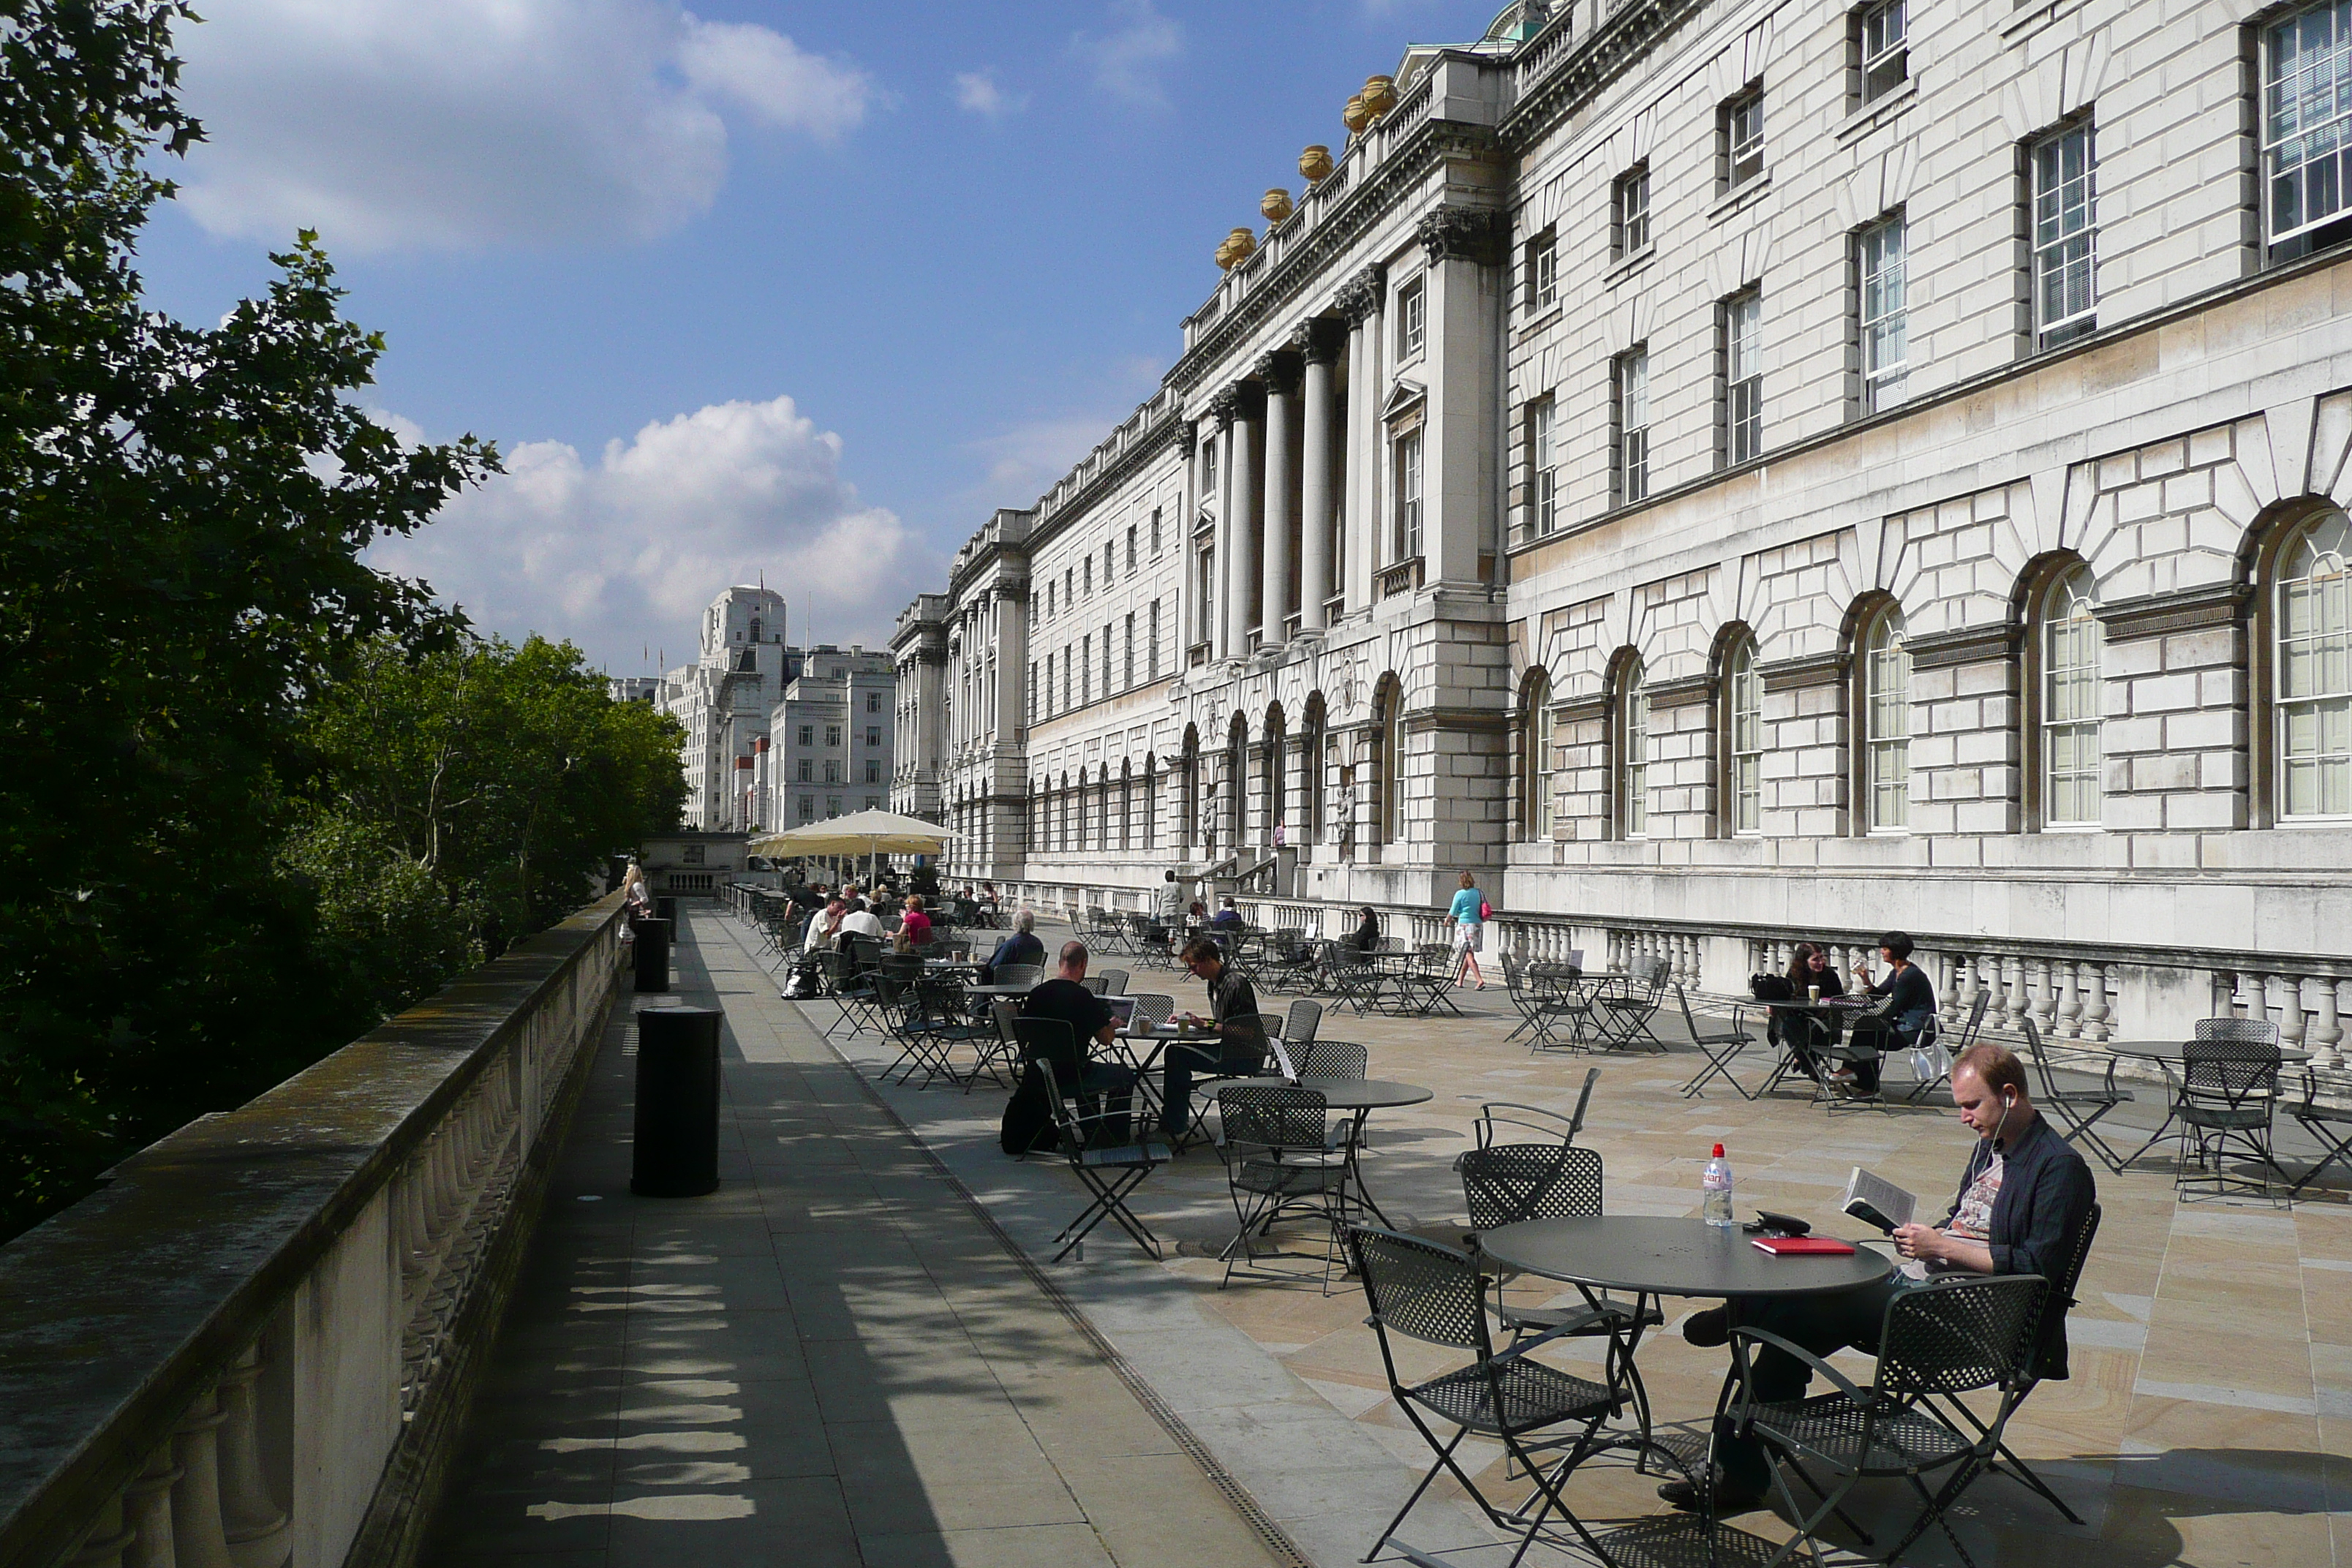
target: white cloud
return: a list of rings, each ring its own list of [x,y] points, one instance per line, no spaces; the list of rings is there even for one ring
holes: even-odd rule
[[[1109,9],[1115,28],[1105,35],[1076,34],[1071,41],[1072,53],[1090,66],[1097,87],[1111,95],[1152,107],[1165,106],[1166,99],[1160,73],[1185,52],[1181,25],[1159,14],[1150,0],[1114,0]]]
[[[959,108],[993,121],[1025,110],[1031,100],[1029,94],[1007,94],[994,79],[992,68],[975,72],[960,73],[954,78],[956,104]]]
[[[813,616],[824,640],[880,645],[929,563],[894,512],[865,504],[838,471],[842,444],[781,396],[766,403],[727,402],[644,426],[630,441],[611,440],[593,464],[565,442],[529,442],[506,454],[507,473],[453,501],[419,534],[378,544],[369,557],[379,568],[428,582],[442,599],[460,605],[479,627],[515,638],[532,631],[573,641],[616,672],[640,669],[640,646],[667,647],[673,666],[690,649],[701,609],[728,584],[761,580],[785,594],[796,637]]]
[[[283,241],[297,226],[317,226],[331,247],[362,252],[658,235],[709,208],[726,175],[729,117],[829,142],[861,123],[876,91],[855,66],[806,52],[783,35],[752,25],[702,22],[672,0],[226,0],[174,38],[185,58],[184,96],[208,132],[184,170],[183,205],[212,232]]]

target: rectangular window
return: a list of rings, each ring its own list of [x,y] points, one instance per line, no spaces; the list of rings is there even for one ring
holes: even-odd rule
[[[2305,9],[2265,28],[2263,65],[2263,145],[2269,240],[2272,245],[2305,237],[2318,242],[2312,231],[2343,216],[2352,201],[2352,0],[2332,0]]]
[[[798,782],[813,782],[813,759],[804,757],[798,760]]]
[[[1075,608],[1076,599],[1074,591],[1076,579],[1074,570],[1066,568],[1061,586],[1061,601],[1065,609]]]
[[[1108,624],[1103,626],[1100,646],[1102,657],[1103,694],[1107,698],[1114,691],[1113,628]]]
[[[1394,542],[1395,560],[1405,560],[1420,555],[1422,545],[1423,470],[1423,433],[1417,429],[1401,438],[1396,444]]]
[[[881,767],[878,761],[869,760],[866,764],[866,782],[869,784],[878,784],[881,780]]]
[[[841,815],[841,801],[839,796],[828,796],[825,802],[827,818],[835,817]]]
[[[798,798],[798,816],[802,821],[814,820],[814,797],[803,795]]]
[[[1863,373],[1862,405],[1864,413],[1878,413],[1903,402],[1907,350],[1904,218],[1899,213],[1861,231],[1856,239],[1859,331]]]
[[[828,760],[824,765],[824,783],[835,784],[841,782],[841,763],[836,760]]]
[[[1066,647],[1062,654],[1062,675],[1061,701],[1065,710],[1071,706],[1075,680],[1072,669],[1073,660],[1070,650]]]
[[[867,810],[878,809],[882,804],[878,797],[869,796],[865,799],[865,805]]]
[[[1722,367],[1724,395],[1720,410],[1720,457],[1727,465],[1749,461],[1761,451],[1760,290],[1751,289],[1723,302],[1719,309],[1719,358]]]
[[[868,693],[866,700],[866,711],[870,713],[877,713],[881,711],[881,698],[879,693]]]
[[[1090,633],[1082,637],[1080,658],[1079,698],[1082,702],[1092,701],[1092,653],[1093,640]]]
[[[841,743],[841,728],[836,725],[827,725],[825,731],[825,745],[829,748],[838,748]]]
[[[1759,83],[1724,103],[1718,112],[1718,195],[1738,190],[1761,175],[1764,169],[1764,92]]]
[[[1194,641],[1203,643],[1213,641],[1214,616],[1213,593],[1215,560],[1213,547],[1204,545],[1197,552],[1197,587],[1194,596],[1197,608],[1197,624]]]
[[[1612,400],[1615,417],[1615,449],[1612,455],[1618,503],[1632,504],[1645,499],[1649,489],[1647,450],[1648,431],[1647,357],[1645,345],[1638,345],[1615,358],[1612,377]]]
[[[1202,445],[1201,487],[1203,497],[1213,497],[1217,493],[1219,481],[1217,442],[1213,437]]]
[[[1132,688],[1136,683],[1136,616],[1130,612],[1126,615],[1124,622],[1124,687]]]
[[[1045,616],[1050,619],[1055,612],[1055,584],[1049,579],[1045,595]]]
[[[1528,477],[1528,530],[1532,538],[1549,534],[1556,526],[1557,463],[1555,439],[1555,400],[1548,396],[1528,405],[1527,415]]]
[[[804,724],[798,727],[798,744],[803,747],[812,746],[814,732],[813,726]]]
[[[879,746],[881,742],[881,730],[879,725],[869,725],[866,730],[866,744],[870,746]]]
[[[1530,315],[1549,310],[1558,300],[1557,258],[1556,237],[1550,229],[1528,242],[1526,250],[1526,308]]]
[[[1108,590],[1115,578],[1115,541],[1107,541],[1105,546],[1105,554],[1102,579],[1104,587]]]
[[[1856,58],[1859,76],[1859,103],[1874,103],[1907,81],[1907,48],[1906,0],[1880,0],[1856,12]]]
[[[1650,217],[1650,176],[1645,163],[1620,176],[1616,182],[1613,199],[1612,255],[1619,258],[1634,256],[1648,248],[1651,242]]]
[[[1422,354],[1425,344],[1424,290],[1423,282],[1417,279],[1399,290],[1397,297],[1397,352],[1400,362],[1409,361]]]
[[[1139,531],[1137,526],[1131,525],[1128,528],[1126,542],[1127,571],[1131,577],[1138,570],[1138,539]]]
[[[1087,595],[1091,595],[1093,588],[1092,559],[1090,552],[1083,564],[1082,592]]]
[[[1752,834],[1760,830],[1761,768],[1764,747],[1761,714],[1761,682],[1756,668],[1752,644],[1742,647],[1735,663],[1731,686],[1732,816],[1735,834]]]
[[[1156,680],[1160,676],[1160,603],[1156,599],[1148,606],[1147,679]]]
[[[2031,153],[2033,309],[2037,349],[2050,349],[2095,330],[2095,149],[2092,123],[2085,121],[2059,131],[2036,142]]]
[[[1150,548],[1152,558],[1156,559],[1161,552],[1161,509],[1155,508],[1151,513],[1150,531]]]
[[[1028,693],[1027,709],[1030,722],[1034,722],[1039,716],[1038,706],[1038,663],[1033,660],[1029,664],[1028,676]]]

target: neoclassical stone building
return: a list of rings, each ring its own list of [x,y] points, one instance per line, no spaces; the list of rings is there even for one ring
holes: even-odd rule
[[[1522,0],[1475,45],[1408,51],[1395,96],[1183,324],[1183,352],[1159,392],[1031,510],[998,512],[898,628],[905,730],[897,796],[965,830],[954,870],[1037,886],[1146,888],[1168,866],[1223,867],[1281,899],[1428,907],[1470,869],[1497,904],[1727,990],[1797,937],[1907,926],[1944,942],[1943,983],[2083,1038],[2163,1022],[2170,1007],[2263,1009],[2332,1047],[2352,893],[2352,4],[1761,0]]]

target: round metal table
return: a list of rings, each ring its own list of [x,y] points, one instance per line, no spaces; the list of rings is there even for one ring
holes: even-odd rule
[[[1864,1247],[1849,1256],[1775,1257],[1755,1248],[1752,1237],[1739,1229],[1711,1226],[1696,1217],[1603,1216],[1529,1220],[1484,1232],[1478,1240],[1482,1255],[1498,1264],[1526,1273],[1582,1286],[1645,1295],[1708,1298],[1791,1296],[1846,1289],[1878,1282],[1895,1269],[1895,1261]]]
[[[1392,1224],[1371,1195],[1362,1175],[1360,1162],[1363,1126],[1373,1110],[1396,1108],[1426,1102],[1434,1098],[1433,1089],[1394,1080],[1338,1079],[1303,1074],[1289,1084],[1321,1095],[1328,1110],[1348,1113],[1352,1120],[1345,1143],[1344,1158],[1356,1197],[1385,1227]],[[1236,1083],[1254,1085],[1263,1081],[1273,1087],[1282,1087],[1286,1079],[1233,1080]]]

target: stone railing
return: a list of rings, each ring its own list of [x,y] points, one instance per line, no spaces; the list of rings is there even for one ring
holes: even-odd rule
[[[480,1365],[487,1357],[590,1052],[616,992],[621,924],[614,895],[531,940],[236,1110],[203,1118],[121,1163],[100,1190],[0,1249],[0,1568],[316,1568],[412,1563]]]
[[[1947,1035],[1965,1026],[1979,992],[1986,995],[1985,1034],[2019,1039],[2029,1017],[2042,1038],[2089,1049],[2109,1040],[2182,1037],[2196,1018],[2236,1016],[2276,1022],[2284,1044],[2307,1051],[2326,1079],[2346,1073],[2345,1020],[2352,1006],[2352,959],[2208,948],[2188,949],[1915,932],[1916,961],[1933,983]],[[1819,942],[1843,975],[1865,963],[1878,968],[1874,932],[1845,930],[1792,934],[1761,928],[1590,914],[1497,913],[1486,947],[1530,962],[1579,962],[1589,972],[1633,973],[1663,959],[1669,980],[1699,999],[1721,1005],[1748,998],[1752,973],[1786,971],[1797,940]],[[1360,905],[1242,896],[1236,904],[1254,925],[1303,930],[1312,938],[1339,938],[1354,929]],[[1021,883],[1022,896],[1046,912],[1145,908],[1150,894],[1060,883]],[[1449,940],[1452,927],[1442,912],[1421,907],[1374,906],[1389,933],[1419,942]]]

